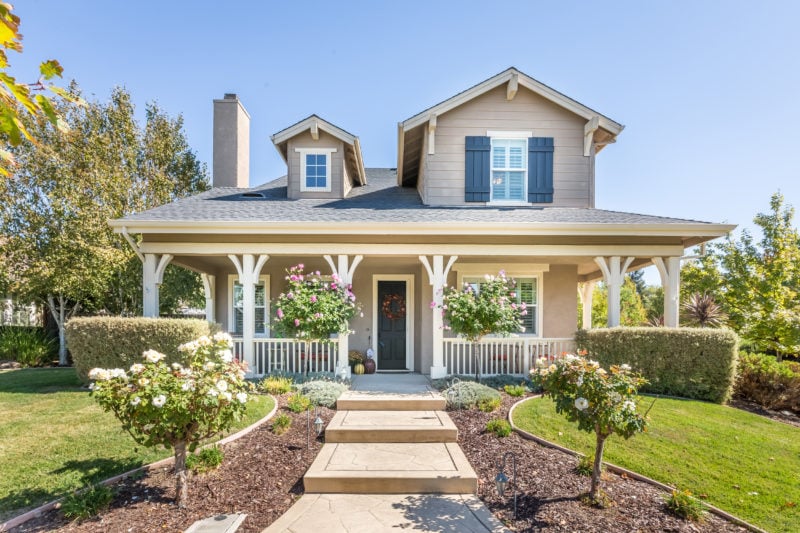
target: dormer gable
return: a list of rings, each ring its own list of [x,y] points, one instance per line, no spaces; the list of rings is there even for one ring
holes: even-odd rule
[[[312,115],[275,134],[270,138],[287,165],[287,195],[289,199],[312,198],[346,198],[353,186],[361,186],[367,184],[359,138],[315,115]]]

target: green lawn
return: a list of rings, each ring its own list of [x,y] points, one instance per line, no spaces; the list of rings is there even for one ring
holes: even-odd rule
[[[80,384],[73,369],[69,368],[0,371],[0,522],[20,511],[54,499],[87,483],[92,483],[168,456],[170,451],[147,449],[137,446],[129,435],[123,432],[119,423],[111,414],[103,412]],[[273,408],[273,400],[266,396],[256,396],[248,405],[246,417],[236,425],[236,430],[249,425],[267,414]]]
[[[695,495],[705,495],[708,502],[771,532],[800,531],[800,429],[729,407],[697,401],[669,399],[658,399],[651,411],[648,432],[626,440],[612,435],[607,442],[603,459],[664,483],[691,490]],[[553,402],[547,398],[530,400],[514,411],[514,421],[520,428],[550,441],[583,453],[594,453],[593,434],[580,432],[561,415],[556,414]],[[642,405],[646,408],[652,403],[652,398],[642,397]]]

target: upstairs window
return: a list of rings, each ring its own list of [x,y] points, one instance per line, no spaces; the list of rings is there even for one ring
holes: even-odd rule
[[[527,177],[527,138],[514,139],[510,138],[492,138],[491,143],[491,201],[499,201],[522,202],[527,201],[526,191]]]
[[[301,165],[301,191],[320,192],[331,192],[331,167],[332,153],[337,151],[334,149],[295,149],[300,153]]]

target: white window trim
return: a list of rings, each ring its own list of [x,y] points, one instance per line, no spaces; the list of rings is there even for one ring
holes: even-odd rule
[[[271,336],[270,329],[270,275],[261,275],[259,278],[259,283],[263,284],[265,288],[265,333],[256,333],[254,337],[261,338],[267,338]],[[227,300],[228,306],[228,330],[232,333],[235,328],[234,299],[234,284],[239,281],[239,276],[231,273],[228,277],[228,296]]]
[[[528,195],[528,152],[527,148],[528,138],[533,136],[532,131],[493,131],[489,130],[486,135],[490,138],[490,200],[487,204],[500,206],[507,205],[526,205],[530,203],[527,201]],[[493,161],[494,139],[503,140],[519,140],[524,141],[523,158],[524,162],[522,170],[523,174],[523,191],[522,198],[518,200],[501,199],[495,200],[493,196],[493,187],[491,183],[494,170]],[[513,169],[518,172],[521,169]]]
[[[463,288],[464,284],[464,278],[473,278],[477,277],[481,278],[487,274],[496,275],[501,270],[505,270],[507,277],[516,279],[525,278],[532,278],[537,280],[537,296],[536,307],[537,311],[536,324],[537,331],[535,334],[529,333],[521,333],[516,335],[522,337],[541,338],[543,330],[543,292],[544,294],[543,274],[549,271],[549,264],[538,264],[522,265],[518,268],[513,267],[509,268],[505,265],[498,263],[496,264],[466,264],[453,266],[453,269],[457,271],[457,287]],[[457,266],[461,268],[456,269]]]
[[[330,192],[332,180],[331,172],[332,166],[332,154],[337,152],[337,148],[295,148],[295,152],[300,154],[301,166],[300,180],[301,178],[300,188],[301,192]],[[326,155],[326,187],[306,187],[306,155]]]

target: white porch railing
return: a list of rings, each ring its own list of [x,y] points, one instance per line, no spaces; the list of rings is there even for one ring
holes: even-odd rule
[[[478,344],[481,374],[486,375],[508,374],[517,375],[527,375],[537,359],[542,358],[552,361],[562,356],[563,353],[574,353],[575,347],[574,338],[501,337],[483,338]],[[443,338],[444,364],[448,375],[474,375],[476,370],[473,354],[473,344],[462,338]]]
[[[259,376],[276,372],[302,373],[309,372],[334,372],[338,355],[338,339],[332,339],[328,342],[311,342],[309,355],[304,353],[305,343],[292,339],[266,338],[258,338],[253,340],[254,346],[254,362],[250,371],[254,374]],[[234,355],[238,361],[243,360],[244,352],[244,340],[240,338],[234,338]]]

